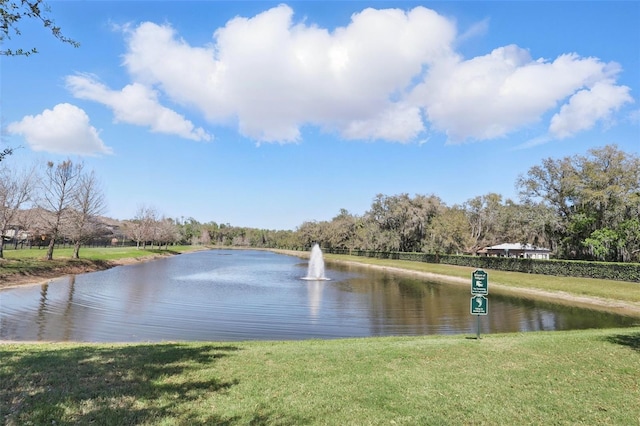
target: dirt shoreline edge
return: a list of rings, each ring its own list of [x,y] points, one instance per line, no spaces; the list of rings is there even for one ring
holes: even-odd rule
[[[127,265],[151,261],[175,254],[176,253],[166,253],[168,254],[153,255],[136,258],[125,258],[113,260],[101,261],[94,261],[86,263],[76,264],[70,264],[38,272],[27,274],[17,273],[2,277],[0,284],[0,290],[4,289],[24,286],[39,285],[45,284],[53,280],[59,279],[71,275],[87,273],[110,269],[114,267]]]

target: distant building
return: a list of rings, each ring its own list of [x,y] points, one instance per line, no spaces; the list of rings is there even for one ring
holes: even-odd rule
[[[504,243],[498,245],[487,247],[479,251],[478,254],[486,256],[503,257],[511,257],[537,259],[549,259],[551,249],[533,246],[529,244],[525,245],[518,243]]]
[[[3,236],[2,234],[3,239],[7,242],[12,241],[19,241],[17,242],[26,241],[29,237],[29,233],[17,226],[12,226],[11,228],[6,230]]]

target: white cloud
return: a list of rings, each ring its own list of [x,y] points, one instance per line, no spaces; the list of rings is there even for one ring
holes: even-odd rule
[[[475,23],[471,26],[463,33],[458,36],[456,42],[458,45],[466,41],[466,40],[476,38],[480,36],[484,36],[488,32],[490,20],[487,17],[483,20]]]
[[[123,26],[127,44],[124,64],[133,81],[121,91],[112,91],[87,76],[70,77],[69,86],[76,96],[97,100],[111,106],[117,120],[150,126],[152,130],[205,139],[208,135],[201,129],[194,129],[190,121],[158,103],[160,94],[169,101],[200,113],[212,123],[236,126],[241,134],[261,142],[294,142],[300,140],[302,126],[316,126],[349,139],[379,139],[402,142],[416,142],[425,138],[426,130],[446,134],[450,143],[503,137],[533,125],[545,125],[555,137],[588,129],[630,100],[627,89],[614,83],[620,70],[618,65],[575,54],[565,54],[551,60],[533,59],[530,52],[515,45],[498,47],[486,55],[464,59],[455,50],[456,44],[489,31],[489,19],[479,22],[462,35],[457,35],[454,22],[422,6],[406,11],[395,9],[366,9],[353,15],[347,25],[333,29],[323,28],[306,21],[295,21],[292,8],[280,5],[252,17],[236,17],[214,31],[211,45],[192,46],[169,25],[145,22],[135,27]],[[608,98],[601,103],[597,111],[584,107],[582,90],[593,99],[602,94],[598,84],[605,84]],[[543,121],[557,111],[557,118],[548,123]]]
[[[242,134],[263,141],[295,141],[299,139],[301,125],[310,124],[348,134],[360,123],[375,119],[398,121],[390,111],[398,110],[397,103],[425,64],[435,61],[438,56],[448,53],[455,36],[455,29],[451,23],[431,10],[419,7],[407,12],[395,9],[383,10],[367,9],[353,16],[349,25],[332,31],[292,21],[293,11],[288,6],[282,5],[250,18],[235,18],[216,31],[214,46],[206,48],[191,47],[177,36],[172,28],[146,22],[129,33],[125,65],[137,81],[157,85],[175,102],[197,107],[213,122],[236,121]],[[382,132],[368,131],[367,138],[387,138],[389,123],[377,123]],[[395,130],[395,134],[406,135],[424,129],[421,122],[419,128],[408,131]]]
[[[560,56],[552,62],[532,59],[528,51],[513,45],[496,49],[489,54],[464,61],[454,60],[444,61],[431,68],[424,84],[415,90],[416,100],[424,106],[427,117],[436,129],[448,135],[450,142],[459,142],[469,139],[490,139],[504,136],[541,120],[544,114],[555,109],[558,104],[578,90],[615,75],[619,70],[612,64],[606,64],[595,58],[582,58],[573,54]]]
[[[634,102],[629,93],[630,89],[625,86],[616,86],[607,81],[595,83],[590,89],[580,90],[572,96],[567,104],[563,105],[559,112],[552,117],[549,129],[549,133],[560,139],[572,136],[579,131],[591,129],[598,121],[608,120],[611,116],[612,112],[618,109],[625,103]]]
[[[210,140],[211,136],[201,128],[197,128],[188,120],[174,111],[161,105],[158,100],[158,94],[153,90],[139,83],[129,84],[119,91],[111,90],[91,76],[87,75],[73,75],[66,78],[67,87],[75,97],[95,101],[103,104],[112,109],[116,121],[144,126],[148,126],[153,132],[172,134],[185,138],[195,140]]]
[[[350,122],[348,127],[342,132],[343,136],[348,139],[381,139],[389,141],[411,141],[416,140],[417,136],[424,130],[420,109],[407,105],[395,104],[393,107],[383,111],[377,116],[368,119]]]
[[[86,155],[91,156],[101,154],[111,154],[112,150],[103,143],[98,132],[89,122],[89,118],[84,110],[67,103],[57,104],[52,110],[46,109],[41,114],[33,116],[25,116],[21,121],[10,123],[7,129],[10,133],[23,136],[33,151],[42,151],[60,154]]]

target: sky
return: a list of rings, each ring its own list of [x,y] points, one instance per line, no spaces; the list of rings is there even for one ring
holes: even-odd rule
[[[518,202],[517,179],[545,159],[587,154],[588,150],[614,144],[627,153],[640,154],[640,1],[454,1],[442,2],[358,1],[49,1],[50,15],[65,36],[80,42],[78,49],[57,40],[36,22],[20,21],[21,34],[5,41],[3,48],[36,47],[40,53],[26,57],[0,57],[2,147],[19,147],[6,161],[22,166],[72,160],[95,172],[102,183],[108,207],[104,215],[117,219],[132,219],[141,207],[152,207],[162,216],[266,229],[294,230],[305,222],[330,220],[344,209],[358,216],[369,210],[376,194],[438,195],[449,207],[492,192]]]

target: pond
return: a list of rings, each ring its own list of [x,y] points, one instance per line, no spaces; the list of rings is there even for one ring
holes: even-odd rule
[[[308,260],[266,251],[242,250],[212,250],[185,254],[148,262],[53,280],[46,284],[11,288],[0,291],[0,339],[24,341],[66,341],[99,342],[289,340],[320,338],[476,333],[477,317],[470,314],[470,288],[432,282],[359,267],[328,264],[326,270],[327,280],[305,280]],[[489,315],[479,317],[482,333],[577,329],[631,326],[637,324],[637,319],[600,312],[489,294]]]

